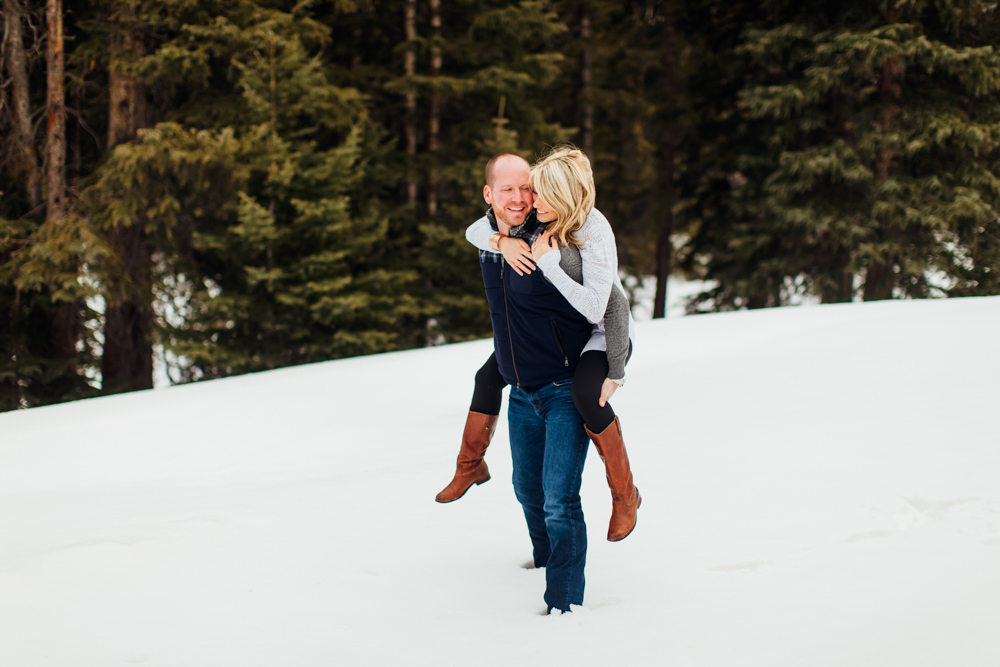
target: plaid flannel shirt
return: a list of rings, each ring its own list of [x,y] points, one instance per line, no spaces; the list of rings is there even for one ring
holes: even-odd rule
[[[533,210],[521,225],[511,228],[509,236],[522,239],[530,245],[532,245],[538,236],[546,229],[546,223],[538,223]],[[500,262],[503,258],[502,253],[490,251],[480,249],[479,253],[481,262]],[[499,232],[492,206],[485,214],[494,232]]]

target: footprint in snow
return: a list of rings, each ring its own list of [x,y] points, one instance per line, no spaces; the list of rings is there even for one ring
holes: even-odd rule
[[[954,517],[968,509],[971,504],[979,502],[978,498],[968,497],[949,499],[934,499],[915,497],[905,497],[890,505],[879,505],[873,508],[872,514],[877,523],[891,523],[892,527],[883,527],[857,532],[844,537],[840,542],[851,542],[888,537],[900,531],[920,527],[929,521]],[[963,518],[977,519],[979,512],[975,511],[972,515]]]
[[[927,518],[932,519],[943,518],[947,513],[958,511],[962,506],[978,501],[978,498],[971,497],[952,499],[928,499],[916,497],[903,498],[906,502]]]
[[[724,572],[733,572],[756,573],[773,565],[775,563],[770,560],[755,560],[714,566],[707,568],[711,571]]]
[[[589,602],[585,606],[592,610],[607,606],[613,606],[621,603],[620,599],[612,597],[609,597]]]
[[[887,537],[896,532],[896,529],[880,529],[858,532],[842,538],[841,542],[850,542]]]

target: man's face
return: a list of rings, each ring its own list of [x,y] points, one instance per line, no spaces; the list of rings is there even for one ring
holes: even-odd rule
[[[495,164],[494,173],[495,179],[492,189],[488,184],[484,189],[484,197],[487,203],[491,205],[495,214],[500,220],[513,227],[521,225],[532,210],[533,199],[531,190],[528,184],[529,178],[529,166],[525,161],[514,157],[506,157]]]

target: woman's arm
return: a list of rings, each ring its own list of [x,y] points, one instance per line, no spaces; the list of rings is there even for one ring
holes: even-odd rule
[[[625,378],[625,365],[628,359],[631,346],[631,341],[629,337],[630,323],[630,307],[627,299],[619,288],[614,287],[611,293],[604,320],[604,341],[608,366],[608,375],[602,385],[601,394],[598,402],[602,408],[619,387],[619,382],[623,383]]]
[[[529,274],[536,268],[532,260],[530,245],[521,239],[510,237],[503,233],[498,245],[501,254],[514,271],[520,275]],[[481,250],[489,252],[498,252],[490,244],[491,237],[499,232],[494,230],[487,218],[483,217],[468,227],[466,231],[466,237],[469,242]]]
[[[622,380],[625,376],[625,365],[628,358],[630,345],[629,330],[630,307],[627,298],[616,286],[611,292],[604,319],[606,350],[609,365],[608,378],[615,380]]]
[[[617,272],[617,253],[614,236],[609,221],[595,208],[589,215],[579,235],[584,241],[580,249],[583,283],[577,283],[559,266],[560,254],[554,240],[546,233],[538,237],[532,249],[535,262],[549,280],[576,310],[582,314],[592,323],[598,323],[604,316]]]
[[[466,231],[466,239],[473,245],[482,250],[494,252],[490,245],[490,238],[496,232],[492,228],[488,219],[484,216],[469,226]]]

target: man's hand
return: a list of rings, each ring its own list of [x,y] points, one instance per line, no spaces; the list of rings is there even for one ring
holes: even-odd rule
[[[537,237],[531,248],[531,255],[535,262],[536,262],[546,253],[556,248],[556,243],[547,230],[546,230]]]
[[[618,384],[609,378],[606,378],[603,383],[599,400],[599,404],[602,408],[615,392],[619,386]]]
[[[524,240],[512,237],[504,236],[499,241],[498,246],[504,258],[514,271],[519,275],[529,274],[535,269],[535,265],[531,261],[532,257],[531,248]]]

